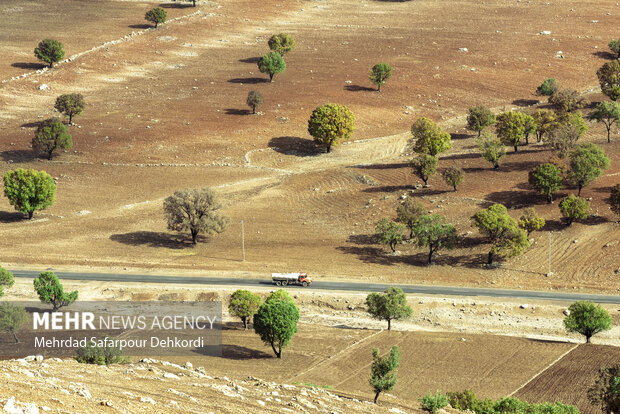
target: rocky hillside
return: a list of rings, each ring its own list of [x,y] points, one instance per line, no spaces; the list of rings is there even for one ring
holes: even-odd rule
[[[209,376],[208,370],[202,367],[194,368],[190,362],[182,365],[150,359],[124,365],[100,366],[80,364],[72,360],[48,359],[32,356],[27,358],[0,362],[0,410],[7,413],[26,413],[30,414],[46,412],[69,413],[101,412],[106,413],[249,413],[409,413],[417,410],[398,401],[390,395],[382,396],[383,401],[378,405],[333,391],[309,386],[278,384],[249,376],[239,379]]]

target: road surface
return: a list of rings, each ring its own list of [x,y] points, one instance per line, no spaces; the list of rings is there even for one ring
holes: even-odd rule
[[[573,302],[579,300],[589,300],[597,303],[620,304],[620,295],[599,295],[580,293],[571,293],[483,288],[413,285],[395,285],[353,282],[339,282],[317,281],[305,288],[298,286],[289,286],[285,289],[323,290],[336,291],[371,292],[382,292],[390,286],[400,287],[405,293],[447,296],[481,296],[485,297],[560,301]],[[260,287],[275,286],[267,276],[264,280],[252,278],[242,278],[186,276],[143,275],[106,273],[84,273],[54,272],[60,279],[71,280],[122,282],[180,284],[193,284],[207,286],[224,286],[228,285],[252,287]],[[39,271],[13,270],[14,277],[33,278],[38,276]]]

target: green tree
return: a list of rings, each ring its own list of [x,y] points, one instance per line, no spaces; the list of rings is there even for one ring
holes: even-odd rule
[[[392,252],[395,252],[396,245],[403,243],[403,233],[405,230],[405,226],[401,224],[384,217],[376,223],[375,230],[376,228],[376,236],[380,243],[385,244],[390,246]]]
[[[556,165],[549,163],[545,163],[539,165],[529,172],[529,184],[531,185],[543,195],[546,196],[547,202],[551,204],[553,197],[553,193],[562,188],[563,181],[562,170]]]
[[[620,413],[620,364],[609,367],[602,367],[599,371],[599,375],[594,384],[588,391],[587,394],[588,399],[592,405],[599,406],[604,414],[609,414]]]
[[[73,145],[71,137],[66,126],[57,118],[53,118],[42,122],[38,127],[34,137],[32,140],[32,146],[35,151],[41,154],[47,155],[48,160],[51,160],[54,152],[59,149],[69,149]]]
[[[222,207],[216,194],[211,188],[203,188],[201,189],[189,189],[179,190],[164,200],[164,213],[170,230],[179,231],[190,231],[192,239],[192,244],[196,244],[198,234],[202,232],[207,234],[222,233],[225,229],[229,221],[227,217],[218,215],[217,211]]]
[[[388,330],[391,330],[391,321],[409,318],[412,314],[412,309],[407,303],[407,299],[405,293],[399,287],[389,287],[382,293],[370,293],[366,299],[366,304],[368,313],[378,320],[386,320],[388,323]]]
[[[547,109],[537,109],[532,115],[536,129],[537,142],[542,142],[545,135],[549,133],[558,127],[559,123],[555,112]]]
[[[603,331],[610,330],[613,322],[612,318],[606,310],[599,305],[597,305],[590,301],[577,301],[568,308],[569,314],[564,320],[564,326],[568,332],[576,332],[586,337],[586,343],[590,343],[592,336]]]
[[[145,16],[145,20],[146,20],[155,24],[155,28],[157,28],[159,23],[164,23],[166,20],[167,16],[167,12],[162,8],[158,7],[159,8],[154,8],[146,12]]]
[[[5,295],[4,294],[4,288],[9,288],[13,286],[14,284],[14,278],[13,273],[4,268],[0,266],[0,297]]]
[[[423,180],[424,184],[428,186],[428,179],[436,173],[438,161],[436,157],[434,156],[422,153],[415,158],[410,161],[410,165],[413,173]]]
[[[580,195],[581,189],[589,184],[602,175],[603,171],[610,167],[610,161],[601,148],[592,143],[583,144],[569,154],[570,164],[570,169],[568,173],[568,177],[571,182],[578,187],[578,196]]]
[[[549,97],[549,103],[556,108],[559,113],[573,112],[574,111],[582,108],[588,104],[587,100],[582,96],[574,89],[562,89],[558,90]]]
[[[525,137],[526,129],[530,122],[528,117],[532,117],[522,112],[512,111],[499,114],[496,119],[496,134],[504,145],[512,146],[517,153],[518,147],[522,139]]]
[[[264,101],[263,95],[260,92],[256,91],[250,91],[247,97],[246,101],[247,105],[251,107],[252,109],[252,113],[255,114],[256,112],[256,107],[262,104]]]
[[[575,148],[579,139],[583,136],[588,129],[580,111],[578,111],[571,113],[565,113],[559,117],[557,126],[544,138],[544,142],[552,148],[560,158],[565,158],[569,152],[571,150]]]
[[[423,215],[427,214],[427,209],[418,201],[413,198],[408,197],[404,203],[398,206],[396,211],[397,215],[396,221],[405,224],[409,228],[410,232],[410,239],[413,238],[413,228],[415,224]]]
[[[433,414],[437,412],[438,410],[443,408],[448,405],[448,395],[443,394],[439,391],[434,395],[430,394],[430,393],[419,399],[421,406],[422,410],[427,411]]]
[[[261,297],[247,290],[238,289],[231,296],[229,306],[229,313],[233,316],[239,317],[242,321],[244,326],[244,330],[247,330],[248,321],[259,309],[261,302]]]
[[[488,108],[482,105],[478,105],[469,109],[469,113],[467,117],[467,127],[471,130],[478,133],[479,138],[485,127],[492,125],[496,122],[496,118],[492,111]]]
[[[489,238],[492,245],[488,255],[488,265],[492,264],[495,255],[502,255],[507,257],[520,255],[530,246],[526,232],[522,229],[518,227],[518,223],[507,213],[506,207],[500,204],[495,204],[487,208],[479,211],[471,217],[474,226],[478,228],[480,232],[484,234]]]
[[[537,87],[536,94],[542,96],[550,96],[554,94],[558,89],[559,85],[556,79],[554,78],[549,78],[545,80],[544,80],[542,84],[541,85]]]
[[[524,123],[524,131],[525,145],[529,145],[529,135],[531,134],[535,134],[537,126],[533,116],[530,115],[524,112],[523,113],[525,114]]]
[[[268,74],[272,83],[273,81],[273,76],[284,71],[286,67],[283,57],[277,52],[269,52],[258,60],[257,64],[260,72]]]
[[[390,354],[384,357],[380,356],[378,348],[372,348],[372,353],[373,361],[371,367],[371,373],[369,383],[375,393],[374,401],[375,405],[381,392],[393,390],[397,382],[396,374],[395,370],[398,368],[401,356],[400,352],[397,346],[391,346]]]
[[[619,39],[610,41],[610,42],[608,45],[610,49],[618,55],[617,58],[620,59],[620,37]]]
[[[411,127],[412,137],[409,142],[414,152],[435,156],[439,153],[447,150],[451,148],[451,136],[435,123],[431,119],[422,117],[417,120]]]
[[[308,132],[314,139],[317,144],[325,147],[328,153],[331,151],[332,146],[336,146],[342,141],[348,140],[352,135],[355,128],[355,117],[352,111],[346,106],[337,104],[326,104],[316,108],[313,112],[308,122]]]
[[[51,176],[44,171],[38,171],[31,169],[23,169],[19,168],[13,171],[8,171],[4,176],[4,194],[8,199],[10,204],[14,206],[17,211],[28,214],[28,218],[32,219],[34,211],[44,209],[53,204],[56,190],[56,186]]]
[[[454,191],[457,191],[457,187],[463,182],[465,172],[459,167],[455,165],[447,168],[442,172],[442,177],[446,183],[454,188]]]
[[[505,146],[497,137],[493,137],[490,133],[486,132],[479,138],[475,140],[481,152],[482,157],[486,160],[492,163],[494,169],[498,169],[500,159],[505,156],[506,152]]]
[[[39,59],[49,64],[49,67],[52,68],[54,63],[56,63],[63,59],[65,54],[62,43],[56,40],[52,39],[43,39],[34,50],[34,55]]]
[[[271,36],[268,41],[268,45],[271,50],[283,56],[289,52],[293,51],[297,47],[294,38],[290,35],[286,33],[281,33],[276,35]]]
[[[602,91],[606,95],[613,101],[616,101],[620,96],[620,59],[605,63],[602,67],[598,69],[597,74]]]
[[[265,302],[278,301],[286,301],[291,303],[297,306],[294,301],[293,299],[287,291],[283,289],[278,289],[270,294],[265,300]]]
[[[613,186],[610,192],[609,202],[611,211],[620,216],[620,184],[615,184],[617,185]]]
[[[16,344],[20,342],[16,334],[16,333],[27,320],[28,319],[28,315],[26,311],[23,307],[6,302],[0,305],[0,331],[8,332],[12,334]]]
[[[72,116],[78,115],[82,113],[85,107],[85,103],[84,99],[82,95],[77,93],[71,94],[65,94],[61,95],[56,99],[54,108],[61,113],[69,117],[69,124],[72,124]]]
[[[281,358],[282,352],[282,348],[287,346],[295,333],[297,332],[297,324],[300,316],[298,307],[294,303],[284,300],[266,300],[260,307],[258,311],[254,316],[254,329],[264,343],[271,346],[277,358]]]
[[[610,131],[613,124],[620,122],[620,105],[616,102],[611,102],[605,101],[599,103],[595,109],[590,115],[590,120],[596,120],[597,122],[601,122],[605,125],[607,132],[608,143],[610,143]]]
[[[418,247],[429,247],[428,264],[432,264],[432,255],[437,251],[441,249],[452,249],[456,247],[459,239],[456,229],[452,224],[447,223],[446,218],[437,214],[422,216],[415,224],[413,230]]]
[[[102,365],[119,364],[124,364],[129,362],[129,358],[123,355],[123,351],[121,349],[114,346],[113,338],[103,337],[96,341],[92,340],[87,343],[86,346],[78,349],[74,358],[79,363]]]
[[[529,238],[530,233],[542,229],[546,223],[544,219],[538,215],[534,208],[526,208],[522,214],[519,219],[519,227],[523,229],[527,232]]]
[[[590,212],[590,203],[584,199],[573,194],[568,195],[570,196],[564,198],[559,204],[559,208],[562,214],[567,220],[567,225],[570,226],[574,220],[579,219],[585,219],[589,216]]]
[[[370,79],[378,88],[378,92],[380,92],[381,87],[386,81],[386,80],[390,78],[392,74],[392,69],[390,65],[386,63],[380,63],[373,66],[370,71]]]
[[[39,274],[39,276],[33,280],[34,289],[38,295],[41,302],[46,303],[50,303],[53,307],[53,312],[64,306],[66,306],[78,299],[78,290],[65,294],[64,289],[57,276],[52,272],[47,271]]]

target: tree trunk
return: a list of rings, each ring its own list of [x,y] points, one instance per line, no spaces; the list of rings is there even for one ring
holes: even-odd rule
[[[514,151],[515,153],[518,152],[518,145],[514,145]]]
[[[48,152],[48,160],[52,160],[53,152],[53,150],[52,150]]]
[[[429,185],[427,184],[428,178],[428,177],[422,177],[423,181],[425,185]]]
[[[69,125],[73,124],[72,123],[72,117],[73,113],[71,111],[69,114]]]
[[[391,329],[391,319],[389,318],[387,319],[388,325],[388,331],[392,330]]]
[[[198,231],[196,230],[191,230],[192,242],[192,244],[196,245],[197,243],[197,239]]]
[[[31,219],[33,218],[33,215],[34,211],[29,211],[28,214],[28,218]]]
[[[431,246],[429,250],[428,261],[429,266],[431,264],[432,264],[433,247]]]
[[[591,336],[593,335],[587,334],[586,335],[586,343],[589,343],[587,344],[591,343]]]
[[[380,92],[381,85],[379,82],[378,87],[378,92]]]
[[[273,78],[274,74],[272,73],[269,74],[270,78],[270,82],[273,82]]]
[[[413,239],[413,229],[411,225],[410,230],[410,234],[409,238],[410,240]]]
[[[580,183],[578,186],[578,196],[579,198],[580,194],[582,188],[582,186]]]
[[[481,135],[481,131],[483,130],[479,130],[478,133],[478,139]]]
[[[529,145],[529,134],[526,134],[525,137],[526,145]]]
[[[327,146],[327,153],[330,153],[331,149],[331,141]]]
[[[155,28],[159,27],[158,26],[158,22],[156,20],[155,24]]]
[[[550,203],[548,204],[552,203],[552,194],[550,193],[548,194],[547,195],[547,203]]]
[[[50,62],[49,65],[50,68],[53,68],[53,62]]]
[[[248,318],[244,316],[243,318],[242,316],[242,320],[244,325],[244,330],[247,330],[247,327],[248,323],[247,322]]]
[[[572,224],[573,220],[573,218],[572,217],[568,217],[567,220],[567,226],[570,226]]]
[[[457,186],[456,185],[453,186],[454,188],[455,193],[457,190]]]
[[[252,105],[252,113],[254,114],[257,112],[255,110],[256,106],[257,105]]]
[[[393,253],[394,251],[395,253],[395,249],[396,243],[390,243],[390,247]]]
[[[377,391],[374,398],[374,403],[377,404],[377,401],[381,391]]]
[[[499,169],[499,164],[496,160],[493,164],[494,164],[494,169]]]
[[[19,340],[15,333],[16,332],[12,332],[13,338],[14,336],[15,343],[19,343]]]
[[[608,126],[607,127],[608,143],[610,143],[610,134],[611,124]]]
[[[490,265],[493,263],[493,251],[490,251],[488,255],[488,260],[487,264]]]

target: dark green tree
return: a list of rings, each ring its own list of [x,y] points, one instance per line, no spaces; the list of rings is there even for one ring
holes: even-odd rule
[[[13,273],[4,268],[0,266],[0,297],[5,295],[4,294],[4,288],[9,288],[13,286],[14,284],[14,278]]]
[[[397,382],[396,373],[395,371],[399,365],[401,355],[397,346],[393,346],[390,351],[390,354],[384,357],[380,356],[378,348],[372,348],[372,352],[373,362],[371,366],[371,375],[369,381],[369,383],[375,393],[374,401],[375,405],[381,392],[393,390]]]
[[[278,289],[270,294],[265,300],[265,302],[276,301],[286,301],[291,303],[297,306],[294,301],[293,299],[286,290],[282,289]]]
[[[410,145],[414,152],[435,156],[439,153],[447,150],[451,148],[451,136],[435,123],[431,119],[422,117],[417,120],[411,127],[412,137],[409,142]]]
[[[526,208],[522,214],[519,219],[519,227],[523,229],[527,232],[528,238],[531,232],[539,230],[544,227],[546,223],[544,219],[538,215],[534,208]]]
[[[383,244],[389,245],[392,251],[395,252],[396,246],[397,244],[401,244],[403,241],[403,232],[405,231],[405,227],[403,224],[390,220],[387,218],[383,218],[377,222],[375,227],[376,231],[376,236],[379,242]]]
[[[65,54],[62,43],[56,40],[52,39],[43,39],[34,50],[34,55],[39,59],[49,64],[49,67],[52,68],[54,63],[56,63],[63,59]]]
[[[124,356],[122,350],[114,346],[113,338],[105,336],[96,341],[94,340],[89,341],[86,346],[78,349],[73,359],[80,363],[100,365],[123,364],[130,362],[128,357]]]
[[[564,198],[559,204],[559,208],[562,214],[566,219],[568,227],[570,226],[574,220],[579,219],[585,219],[589,216],[590,212],[590,203],[586,200],[573,194],[568,195],[570,196]]]
[[[533,186],[537,190],[546,197],[548,203],[551,203],[553,198],[553,193],[562,188],[563,181],[562,170],[554,164],[549,163],[545,163],[539,165],[529,172],[529,184]]]
[[[524,132],[525,144],[525,145],[529,145],[529,135],[531,134],[535,134],[536,132],[536,127],[537,129],[536,123],[532,115],[530,115],[524,112],[525,116]]]
[[[378,92],[380,92],[381,87],[386,81],[386,80],[390,78],[392,74],[392,69],[390,65],[386,63],[380,63],[373,66],[370,71],[370,79],[378,88]]]
[[[609,97],[612,101],[616,101],[620,96],[620,59],[605,63],[597,72],[597,76],[603,93]]]
[[[269,52],[258,60],[257,64],[260,72],[268,74],[272,83],[273,81],[273,76],[284,71],[286,67],[284,60],[280,54],[276,52]]]
[[[300,316],[298,307],[292,302],[285,300],[268,300],[260,306],[259,310],[254,316],[254,329],[264,343],[271,346],[277,358],[281,358],[282,352],[282,348],[287,346],[295,333],[297,332],[297,324]]]
[[[620,413],[620,363],[613,366],[600,368],[599,375],[594,384],[588,391],[587,394],[588,399],[592,405],[599,406],[604,414],[609,414]]]
[[[157,28],[159,23],[163,23],[165,22],[167,17],[167,13],[163,8],[159,7],[150,10],[146,12],[145,16],[145,20],[146,20],[155,24],[155,28]]]
[[[528,117],[532,117],[522,112],[512,111],[499,114],[497,117],[495,126],[497,135],[503,144],[513,147],[515,152],[517,152],[522,139],[525,139],[526,127],[529,122]]]
[[[275,35],[271,36],[268,41],[268,45],[271,50],[283,56],[288,53],[292,51],[296,48],[296,43],[293,37],[286,33],[282,33]]]
[[[609,202],[611,211],[620,216],[620,184],[615,184],[617,185],[613,186],[610,192]]]
[[[72,140],[67,128],[58,118],[53,118],[42,122],[38,127],[35,136],[32,140],[32,146],[34,151],[47,156],[48,160],[51,160],[53,155],[54,151],[61,149],[70,149],[73,145]]]
[[[480,137],[483,130],[488,126],[493,125],[496,121],[495,115],[493,113],[490,109],[482,105],[479,105],[469,109],[469,113],[467,117],[467,123],[468,129],[478,133],[478,137]]]
[[[554,78],[549,78],[545,80],[544,80],[542,84],[541,85],[537,87],[536,94],[542,96],[550,96],[554,94],[558,89],[559,85],[556,79]]]
[[[428,179],[436,173],[438,161],[436,157],[434,156],[422,153],[409,162],[413,173],[423,180],[424,184],[428,186]]]
[[[402,289],[395,287],[389,287],[382,293],[370,293],[366,299],[366,304],[368,313],[378,320],[386,320],[388,323],[388,330],[391,330],[391,321],[409,318],[412,314],[412,309],[407,303],[407,299]]]
[[[238,289],[231,296],[229,306],[229,313],[233,316],[239,317],[242,321],[244,326],[244,330],[247,330],[248,322],[253,315],[257,312],[261,304],[261,297],[247,290]]]
[[[606,310],[599,305],[597,305],[590,301],[577,301],[568,308],[569,314],[564,320],[564,326],[568,332],[576,332],[586,337],[586,343],[591,343],[591,336],[606,330],[610,330],[613,322],[612,318]]]
[[[41,302],[46,303],[50,303],[53,307],[53,312],[64,306],[66,306],[78,299],[78,290],[65,294],[64,289],[57,276],[52,272],[47,271],[39,274],[39,276],[33,280],[34,289],[38,295]]]
[[[164,214],[168,223],[168,229],[176,231],[190,231],[192,239],[192,244],[197,244],[197,235],[202,232],[208,234],[221,233],[226,229],[229,219],[218,214],[217,211],[222,207],[215,192],[209,188],[203,188],[201,189],[189,189],[179,190],[164,200]]]
[[[495,255],[502,255],[507,257],[521,255],[530,245],[526,233],[523,229],[519,228],[518,224],[507,212],[506,207],[500,204],[495,204],[487,208],[479,211],[472,216],[472,222],[474,226],[478,228],[480,232],[489,238],[492,245],[488,255],[487,265],[491,265]]]
[[[434,253],[441,249],[452,249],[456,247],[459,240],[458,234],[455,228],[452,224],[447,223],[446,218],[437,214],[423,215],[415,224],[413,230],[415,237],[416,243],[418,247],[429,247],[428,264],[432,264],[432,257]]]
[[[410,232],[410,239],[413,238],[413,228],[415,224],[419,219],[423,215],[427,214],[427,209],[418,201],[413,198],[408,197],[403,204],[399,205],[396,210],[397,216],[396,221],[405,224],[409,228]]]
[[[32,219],[34,211],[47,208],[53,204],[56,190],[56,186],[51,176],[44,171],[38,171],[31,169],[23,169],[19,168],[13,171],[8,171],[4,176],[4,194],[9,199],[9,203],[14,206],[17,211],[28,214],[28,218]]]
[[[0,305],[0,331],[8,332],[11,333],[16,343],[20,342],[16,334],[16,333],[28,319],[28,315],[24,307],[6,302]]]
[[[251,107],[252,109],[252,113],[255,114],[256,112],[256,107],[262,104],[264,101],[263,95],[260,92],[256,91],[250,91],[247,97],[246,101],[247,105]]]
[[[589,184],[602,175],[603,171],[610,167],[610,161],[601,148],[592,143],[583,144],[569,154],[570,164],[570,169],[568,173],[568,177],[572,184],[578,187],[578,196],[580,196],[581,189]]]
[[[562,89],[558,90],[549,97],[549,103],[554,106],[559,113],[563,113],[572,112],[579,109],[585,107],[589,102],[574,89]]]
[[[69,117],[69,124],[72,124],[72,117],[76,115],[80,115],[83,111],[85,107],[85,103],[84,99],[82,95],[77,93],[71,94],[64,94],[57,97],[54,108],[61,113]]]
[[[442,172],[442,177],[446,183],[454,188],[454,191],[457,191],[457,187],[463,182],[465,172],[459,167],[455,165],[447,168]]]
[[[475,140],[481,152],[482,157],[486,160],[492,163],[494,169],[499,169],[499,162],[501,158],[505,156],[506,152],[505,145],[497,137],[493,137],[490,133],[486,132],[479,138]]]
[[[348,140],[352,135],[355,128],[355,117],[352,111],[346,106],[337,104],[326,104],[316,108],[313,112],[308,122],[308,132],[314,139],[317,144],[325,147],[328,153],[331,151],[332,146],[337,146],[340,142]]]
[[[610,143],[610,131],[613,124],[620,122],[620,105],[616,102],[611,102],[605,101],[599,103],[595,109],[590,115],[590,119],[599,122],[601,122],[605,125],[607,132],[608,143]]]

